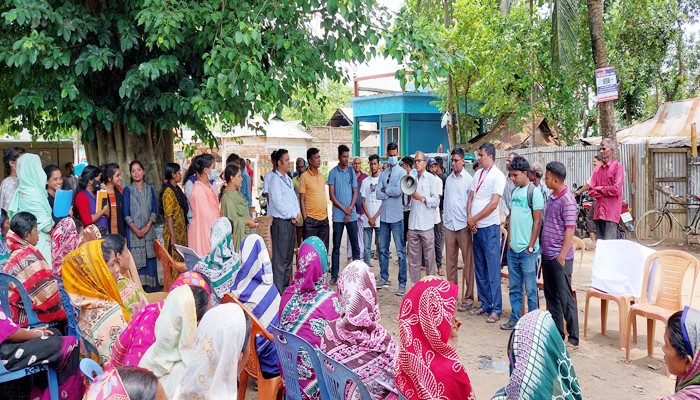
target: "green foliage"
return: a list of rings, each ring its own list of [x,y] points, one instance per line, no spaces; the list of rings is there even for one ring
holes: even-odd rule
[[[125,2],[13,0],[0,0],[0,64],[0,119],[16,131],[27,128],[38,137],[73,128],[80,129],[84,140],[91,141],[99,130],[111,132],[116,124],[123,125],[127,132],[140,135],[154,129],[168,129],[185,125],[194,129],[201,140],[213,147],[216,143],[208,127],[219,121],[225,128],[245,123],[246,118],[255,115],[269,116],[280,112],[284,105],[296,107],[312,104],[317,94],[317,87],[324,79],[339,80],[342,72],[336,66],[339,61],[364,62],[377,51],[371,45],[378,42],[378,27],[387,25],[385,11],[372,0],[314,0],[246,2],[242,1],[138,0]]]
[[[321,126],[326,125],[330,117],[337,108],[350,107],[350,99],[353,95],[352,89],[345,82],[330,81],[326,80],[320,86],[316,96],[307,102],[307,98],[302,95],[293,96],[291,107],[285,107],[282,112],[282,118],[288,121],[301,119],[305,122],[307,126]]]

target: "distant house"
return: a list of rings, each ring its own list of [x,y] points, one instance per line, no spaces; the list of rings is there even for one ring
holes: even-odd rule
[[[356,154],[353,147],[353,125],[354,117],[352,108],[337,108],[331,116],[325,126],[312,126],[308,132],[313,138],[312,147],[319,148],[323,161],[329,161],[332,165],[334,160],[337,160],[337,147],[342,144],[347,145],[350,149],[352,154]],[[377,133],[376,124],[372,123],[361,122],[359,126],[361,140],[365,139]],[[371,154],[372,149],[365,149],[360,151],[359,155],[364,156]]]
[[[508,114],[500,117],[499,119],[489,131],[470,140],[467,147],[470,151],[475,150],[484,143],[489,142],[493,143],[497,150],[505,151],[531,147],[554,146],[558,146],[560,143],[558,135],[554,129],[552,129],[545,118],[541,116],[534,117],[535,130],[534,145],[530,144],[533,121],[531,117],[525,117],[520,119],[514,118],[512,114]]]

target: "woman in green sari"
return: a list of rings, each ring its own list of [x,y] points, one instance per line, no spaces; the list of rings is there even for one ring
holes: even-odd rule
[[[255,229],[257,225],[250,215],[247,201],[240,191],[242,183],[242,176],[239,167],[233,164],[229,164],[226,168],[224,174],[226,185],[225,190],[221,192],[220,203],[221,204],[222,216],[228,218],[233,226],[234,249],[239,251],[243,238],[250,233],[251,229]]]

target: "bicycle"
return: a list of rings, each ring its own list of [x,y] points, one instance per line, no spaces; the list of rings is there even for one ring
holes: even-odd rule
[[[635,234],[637,241],[641,244],[649,247],[653,247],[662,243],[669,235],[673,227],[673,223],[678,224],[687,238],[693,238],[695,242],[700,243],[700,195],[691,195],[688,199],[677,196],[671,192],[674,186],[667,186],[663,188],[657,185],[655,190],[658,190],[668,197],[661,208],[653,209],[648,211],[639,218],[635,227]],[[690,222],[688,225],[683,225],[675,215],[672,206],[680,206],[687,210]],[[696,211],[691,219],[691,210]]]

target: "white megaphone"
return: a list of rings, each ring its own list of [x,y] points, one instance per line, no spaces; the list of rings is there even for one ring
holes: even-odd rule
[[[417,188],[416,179],[412,175],[408,174],[401,178],[400,185],[402,191],[405,195],[410,196],[416,192]]]

